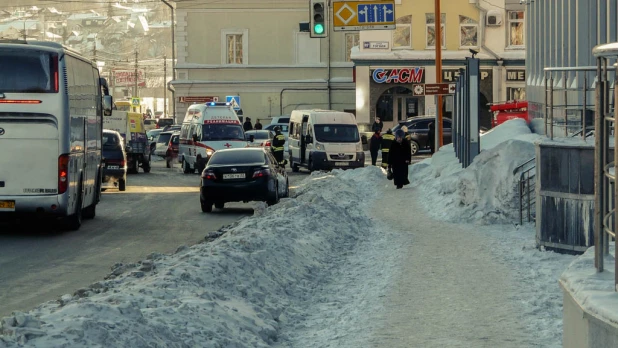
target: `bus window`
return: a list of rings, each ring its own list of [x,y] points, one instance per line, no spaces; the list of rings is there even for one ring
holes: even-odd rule
[[[43,52],[35,50],[16,50],[9,48],[1,48],[0,51],[0,84],[0,93],[54,93],[58,91],[58,65],[57,56],[51,53]]]

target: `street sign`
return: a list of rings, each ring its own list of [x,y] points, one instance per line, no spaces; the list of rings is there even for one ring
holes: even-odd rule
[[[414,84],[412,88],[414,96],[433,95],[447,95],[454,94],[456,89],[456,83],[442,83],[440,84]]]
[[[333,0],[333,31],[340,31],[378,30],[392,30],[396,28],[395,18],[395,0],[358,1]]]
[[[131,100],[131,105],[135,107],[141,106],[140,105],[140,98],[134,97]]]
[[[214,102],[218,102],[219,98],[216,96],[182,96],[180,97],[179,98],[179,102],[184,103],[201,103]]]
[[[366,49],[388,49],[389,47],[389,42],[387,41],[364,41],[363,44],[363,48]]]
[[[226,98],[226,102],[231,104],[236,111],[237,111],[241,109],[240,96],[227,96]]]

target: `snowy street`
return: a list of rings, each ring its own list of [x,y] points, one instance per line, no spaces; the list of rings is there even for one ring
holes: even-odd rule
[[[206,241],[176,250],[172,255],[159,252],[135,258],[116,268],[113,277],[100,278],[30,310],[3,317],[0,329],[0,347],[196,347],[507,347],[562,347],[562,297],[557,279],[575,257],[535,249],[534,225],[515,226],[510,219],[516,215],[512,179],[503,174],[526,159],[535,137],[516,119],[483,136],[484,150],[470,167],[463,171],[447,145],[431,158],[410,167],[411,185],[397,191],[379,167],[300,175],[292,196],[273,206],[255,204],[255,212],[214,233],[201,232]]]

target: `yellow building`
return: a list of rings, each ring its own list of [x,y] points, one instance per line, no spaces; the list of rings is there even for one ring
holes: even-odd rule
[[[356,100],[356,113],[359,123],[370,124],[378,115],[387,126],[392,126],[408,117],[422,115],[434,115],[436,111],[435,96],[415,95],[413,85],[436,82],[435,53],[435,33],[434,0],[396,1],[395,15],[397,24],[395,30],[360,31],[359,48],[350,55],[355,64]],[[471,49],[481,52],[476,56],[481,59],[481,103],[485,105],[492,102],[525,98],[524,86],[525,78],[524,5],[520,5],[518,0],[441,0],[442,52],[442,82],[453,82],[467,57],[471,56]],[[446,118],[452,114],[452,97],[445,97],[442,107]],[[486,106],[481,114],[481,126],[490,127],[491,115]]]

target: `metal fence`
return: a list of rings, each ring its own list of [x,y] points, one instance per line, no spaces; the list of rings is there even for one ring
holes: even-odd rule
[[[460,76],[456,82],[456,90],[454,98],[455,111],[454,109],[452,131],[453,145],[457,157],[464,168],[468,167],[472,162],[475,156],[479,154],[480,150],[479,118],[480,94],[480,62],[478,58],[474,58],[466,57],[465,69],[460,69]]]
[[[512,175],[519,175],[517,191],[519,202],[519,225],[523,224],[524,218],[524,212],[526,213],[528,222],[535,221],[536,211],[532,208],[536,206],[536,175],[535,156],[515,168]]]
[[[615,108],[612,100],[618,99],[618,90],[614,89],[612,98],[611,88],[612,82],[618,81],[618,68],[615,64],[608,68],[609,62],[618,58],[618,43],[595,46],[592,53],[597,59],[596,73],[598,82],[596,83],[595,138],[595,221],[594,229],[595,239],[595,266],[600,273],[604,271],[604,256],[609,253],[609,244],[611,239],[615,240],[618,227],[618,219],[616,219],[616,204],[618,193],[616,189],[616,163],[618,163],[618,152],[613,150],[618,147],[618,138],[614,136],[615,116]],[[618,286],[618,262],[615,262],[615,270],[614,283]],[[618,258],[618,247],[616,249],[615,259]],[[614,288],[618,291],[618,287]]]

